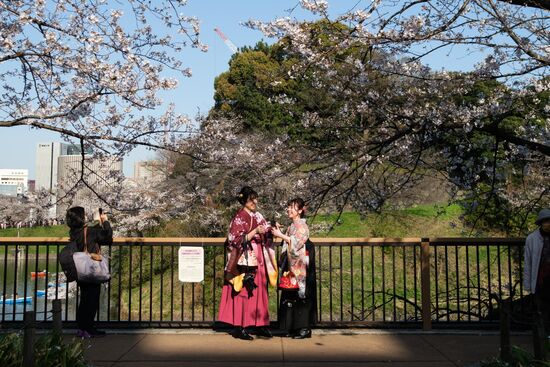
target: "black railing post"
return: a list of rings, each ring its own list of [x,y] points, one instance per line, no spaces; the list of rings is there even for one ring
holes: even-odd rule
[[[53,329],[55,333],[60,334],[62,333],[62,322],[61,315],[62,311],[61,300],[57,299],[56,299],[52,301],[52,313],[53,325]]]
[[[24,314],[24,332],[23,355],[23,367],[34,367],[35,365],[34,351],[35,319],[35,315],[34,311],[26,311]]]
[[[421,284],[422,316],[423,330],[428,331],[432,329],[431,316],[431,299],[430,295],[431,291],[430,282],[430,243],[428,238],[423,238],[421,244]]]
[[[507,299],[499,298],[500,302],[500,357],[503,361],[507,362],[511,362],[511,351],[510,336],[511,326],[510,322],[511,316],[511,298]]]
[[[535,300],[536,304],[534,313],[533,332],[533,339],[534,353],[535,359],[543,361],[546,360],[546,351],[545,344],[546,340],[545,335],[545,330],[543,318],[538,305],[537,300]]]

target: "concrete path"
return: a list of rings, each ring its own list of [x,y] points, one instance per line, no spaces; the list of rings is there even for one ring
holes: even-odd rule
[[[479,361],[490,357],[497,356],[499,352],[499,336],[494,333],[483,333],[479,334],[459,332],[432,333],[387,331],[343,330],[315,330],[311,339],[300,340],[278,337],[248,341],[237,340],[227,334],[205,330],[185,330],[180,332],[157,330],[149,330],[128,334],[118,334],[114,331],[104,338],[86,340],[86,356],[94,366],[126,366],[130,367],[181,366],[229,366],[233,367],[264,366],[280,367],[284,366],[315,367],[342,366],[350,367],[363,366],[443,367],[452,366],[477,366]],[[512,344],[531,350],[529,334],[512,336]]]

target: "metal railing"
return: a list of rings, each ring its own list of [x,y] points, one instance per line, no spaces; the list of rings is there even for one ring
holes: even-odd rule
[[[318,238],[312,240],[316,246],[318,325],[322,327],[407,327],[429,329],[433,327],[498,327],[498,300],[511,297],[513,308],[524,308],[523,292],[521,284],[524,239],[406,238]],[[222,238],[118,238],[103,251],[110,259],[112,279],[102,290],[98,320],[101,326],[116,327],[211,327],[216,320],[223,282],[225,256]],[[45,320],[53,299],[63,299],[63,321],[74,322],[79,289],[65,282],[56,256],[67,242],[67,238],[0,238],[0,288],[2,299],[0,303],[0,320],[6,327],[23,322],[22,315],[29,310],[35,311],[37,320]],[[179,283],[177,252],[180,246],[202,246],[205,251],[205,280],[199,283]],[[269,304],[272,321],[276,321],[279,293],[269,287]],[[31,272],[45,271],[41,274],[31,278]]]

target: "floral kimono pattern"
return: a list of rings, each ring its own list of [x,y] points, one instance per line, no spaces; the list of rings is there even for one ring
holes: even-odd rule
[[[218,320],[236,326],[248,327],[252,326],[261,327],[270,325],[267,283],[275,287],[277,280],[277,269],[273,245],[272,234],[268,233],[255,235],[250,241],[252,249],[248,249],[248,261],[241,255],[237,264],[252,266],[257,266],[254,279],[256,289],[239,288],[238,290],[228,281],[223,285]],[[241,209],[232,220],[226,244],[228,263],[233,249],[242,247],[243,236],[259,225],[268,224],[260,213],[250,213]]]
[[[302,218],[298,221],[291,224],[287,230],[286,235],[290,237],[290,243],[285,242],[282,249],[282,252],[287,251],[287,253],[289,264],[289,268],[296,278],[299,287],[298,292],[298,296],[301,298],[305,298],[306,294],[306,276],[309,259],[306,253],[306,243],[309,237],[309,230],[305,219]]]
[[[259,266],[258,257],[260,250],[262,253],[261,257],[265,260],[265,266],[270,285],[276,287],[278,273],[274,247],[271,233],[257,234],[250,240],[251,248],[246,249],[248,260],[243,252],[238,261],[238,265],[253,266]],[[231,223],[228,236],[227,251],[228,263],[231,255],[231,249],[234,247],[242,247],[243,236],[259,225],[267,225],[267,222],[260,212],[249,213],[243,209],[236,214]]]

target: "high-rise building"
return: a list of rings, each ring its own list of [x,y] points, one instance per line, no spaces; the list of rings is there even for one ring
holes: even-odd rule
[[[61,155],[66,155],[69,144],[57,142],[51,142],[49,143],[40,143],[37,145],[36,162],[36,168],[35,189],[38,190],[45,189],[53,193],[54,193],[57,185],[57,171],[58,157]]]
[[[0,195],[14,196],[23,195],[28,191],[28,169],[0,169]]]
[[[49,143],[40,143],[37,145],[36,162],[36,170],[35,189],[38,190],[45,189],[55,194],[56,188],[58,184],[58,157],[67,155],[74,156],[81,156],[81,151],[80,147],[76,145],[58,142],[51,142]]]
[[[99,206],[104,206],[94,193],[88,188],[84,186],[74,187],[80,178],[81,174],[82,160],[82,156],[80,155],[63,155],[58,157],[57,172],[57,180],[58,184],[57,193],[57,199],[62,201],[57,206],[56,212],[58,217],[62,217],[69,206],[83,206],[88,212]],[[108,194],[116,185],[118,179],[122,177],[123,167],[123,160],[113,157],[109,157],[100,159],[86,156],[84,164],[84,176],[86,183],[92,187],[97,193],[104,194]]]

